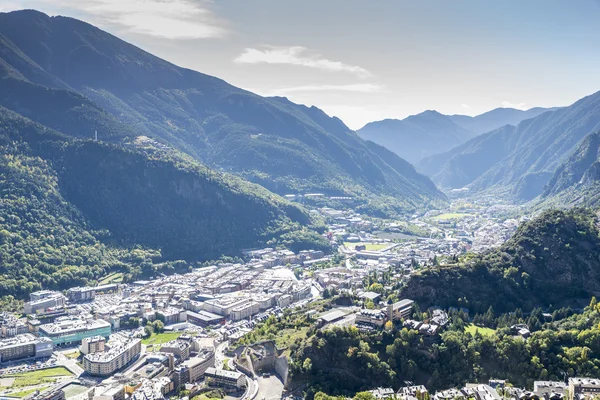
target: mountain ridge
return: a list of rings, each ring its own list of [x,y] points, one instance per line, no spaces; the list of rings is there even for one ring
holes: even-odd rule
[[[443,150],[446,150],[465,141],[472,136],[470,132],[452,122],[449,117],[432,110],[427,110],[422,113],[408,117],[402,120],[388,119],[369,123],[357,131],[360,136],[388,148],[403,158],[414,163],[427,156]]]
[[[583,138],[590,133],[600,129],[600,91],[581,99],[569,106],[543,113],[534,118],[525,120],[515,127],[498,130],[473,138],[459,147],[423,160],[418,167],[420,171],[433,178],[436,183],[444,188],[455,189],[466,186],[474,193],[488,191],[520,201],[528,201],[540,195],[554,172],[575,149]],[[468,179],[460,178],[468,175]]]
[[[402,157],[417,165],[432,156],[449,151],[478,136],[501,128],[507,125],[516,125],[524,120],[532,118],[544,113],[559,108],[545,108],[537,107],[525,111],[512,108],[497,108],[473,117],[464,115],[446,115],[434,110],[427,110],[415,115],[409,116],[401,120],[397,119],[386,119],[368,123],[357,131],[362,137],[376,142],[390,149]]]
[[[379,196],[390,197],[396,211],[414,210],[424,203],[446,201],[445,196],[431,185],[428,178],[413,170],[400,173],[390,166],[398,162],[385,163],[361,138],[338,119],[330,117],[317,108],[301,106],[282,98],[265,98],[232,86],[220,79],[187,69],[177,67],[84,22],[65,17],[49,17],[34,10],[0,14],[0,33],[36,65],[65,85],[52,83],[54,89],[73,90],[92,101],[123,124],[135,127],[136,132],[182,151],[213,168],[234,173],[280,194],[317,191],[332,195],[346,195],[354,197],[367,206]],[[20,33],[25,29],[32,32],[26,39]],[[38,79],[37,83],[44,85],[47,81]]]

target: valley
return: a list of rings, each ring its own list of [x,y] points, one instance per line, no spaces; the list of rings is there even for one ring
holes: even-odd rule
[[[440,2],[320,2],[318,6],[293,0],[262,5],[256,2],[94,0],[77,2],[17,0],[0,6],[0,399],[36,400],[598,400],[600,385],[600,125],[600,81],[593,72],[597,14],[585,4],[544,3],[544,9],[511,1],[498,3]]]

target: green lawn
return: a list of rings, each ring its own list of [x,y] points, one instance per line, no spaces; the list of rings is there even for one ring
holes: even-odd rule
[[[42,386],[44,387],[39,387],[31,389],[27,389],[22,391],[16,392],[11,393],[7,395],[9,397],[22,398],[27,396],[33,393],[37,390],[41,392],[47,388],[47,386]]]
[[[490,328],[477,326],[473,324],[471,324],[466,327],[465,328],[465,332],[467,332],[473,335],[477,332],[478,332],[483,336],[489,336],[494,335],[496,331],[495,330]]]
[[[62,366],[34,371],[4,376],[7,377],[14,377],[15,380],[12,386],[15,387],[32,386],[48,382],[52,383],[55,382],[57,377],[67,377],[72,376],[72,373],[67,369]]]
[[[371,251],[376,251],[381,250],[389,246],[391,244],[389,243],[364,243],[356,242],[354,243],[350,242],[346,242],[345,241],[344,246],[349,249],[355,249],[355,246],[360,245],[364,245],[366,246],[366,250]]]
[[[100,285],[104,285],[114,283],[122,283],[123,277],[123,273],[119,272],[114,272],[100,279],[98,283]]]
[[[154,333],[149,337],[142,340],[142,343],[146,345],[159,345],[176,339],[184,333],[182,332],[164,332],[159,334]]]
[[[444,221],[461,219],[466,217],[470,217],[471,215],[472,214],[462,213],[445,213],[432,217],[432,220],[437,221]]]

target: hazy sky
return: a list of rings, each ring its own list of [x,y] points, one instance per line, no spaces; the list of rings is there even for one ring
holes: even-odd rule
[[[436,1],[362,0],[0,0],[0,11],[34,8],[52,15],[66,15],[85,20],[173,63],[222,78],[237,86],[265,95],[283,95],[296,102],[318,106],[356,129],[370,121],[388,118],[402,118],[431,108],[446,113],[478,114],[500,106],[524,107],[566,105],[600,89],[600,0],[440,0]]]

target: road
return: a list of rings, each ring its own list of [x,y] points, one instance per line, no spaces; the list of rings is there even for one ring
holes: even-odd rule
[[[227,340],[220,343],[218,344],[215,349],[215,367],[217,368],[221,368],[223,367],[223,363],[226,358],[225,353],[229,345],[229,341]],[[232,364],[231,360],[228,364],[228,365],[232,365]]]
[[[81,375],[85,372],[77,363],[75,360],[69,359],[65,359],[67,360],[57,360],[56,366],[62,366],[69,370],[70,371],[76,376],[74,377],[78,377]]]

